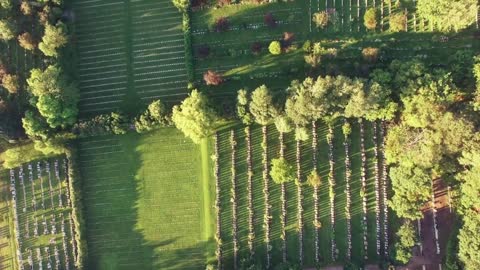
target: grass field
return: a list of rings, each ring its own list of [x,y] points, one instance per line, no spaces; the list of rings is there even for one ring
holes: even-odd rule
[[[322,181],[322,185],[319,190],[319,215],[322,226],[319,230],[320,265],[340,264],[347,261],[347,221],[345,211],[347,196],[345,192],[345,151],[341,123],[337,123],[334,128],[334,142],[335,206],[335,241],[338,251],[338,258],[334,261],[331,256],[331,229],[329,204],[328,177],[329,171],[327,134],[328,128],[325,124],[318,125],[318,168]],[[367,252],[368,260],[364,260],[362,216],[363,218],[362,201],[360,194],[361,184],[360,172],[361,168],[359,124],[353,123],[352,127],[350,155],[352,174],[350,182],[351,205],[352,249],[351,260],[359,264],[378,262],[380,258],[376,253],[375,196],[374,162],[372,132],[372,124],[368,122],[365,124],[365,140],[367,159],[367,212],[368,222],[367,226],[368,246]],[[223,262],[225,269],[233,269],[232,208],[231,191],[231,160],[230,129],[219,132],[220,187],[222,191],[220,196],[222,230],[221,234],[224,252]],[[255,217],[254,222],[255,238],[254,242],[256,262],[265,265],[266,248],[263,215],[265,210],[263,189],[262,168],[261,127],[255,126],[252,130],[253,196]],[[247,242],[248,229],[246,145],[244,127],[239,125],[234,127],[237,149],[235,162],[237,185],[237,214],[239,231],[238,236],[240,249],[238,261],[247,258],[249,254]],[[287,261],[297,263],[299,251],[298,229],[297,188],[294,182],[289,182],[286,187],[287,195]],[[304,250],[304,266],[315,266],[314,234],[315,230],[313,222],[314,214],[313,188],[305,184],[303,188]],[[280,186],[270,181],[269,202],[272,206],[271,211],[271,249],[272,261],[276,264],[282,261],[282,247],[280,219],[281,212],[280,195]],[[312,137],[307,141],[301,143],[301,176],[304,180],[312,168]],[[269,159],[278,157],[279,146],[278,133],[273,125],[268,127],[268,151]],[[285,157],[291,164],[295,164],[296,144],[293,133],[285,136],[286,150]]]
[[[82,114],[95,114],[109,112],[118,109],[135,113],[138,109],[138,105],[146,104],[154,99],[163,98],[170,100],[181,100],[187,93],[187,79],[184,56],[185,56],[182,28],[182,16],[169,0],[156,1],[152,0],[121,1],[117,0],[89,0],[72,3],[76,18],[75,27],[75,35],[78,57],[78,75],[80,87],[80,110]]]
[[[78,141],[83,188],[89,256],[88,269],[203,269],[208,260],[213,256],[213,226],[210,197],[213,190],[209,181],[210,169],[208,152],[209,146],[206,140],[201,146],[195,145],[174,128],[166,128],[161,130],[143,135],[131,134],[121,136],[97,137]]]
[[[16,200],[19,230],[18,235],[23,267],[28,268],[36,268],[69,269],[73,268],[73,255],[72,228],[66,183],[66,164],[63,158],[32,162],[12,170],[13,178],[15,182]]]

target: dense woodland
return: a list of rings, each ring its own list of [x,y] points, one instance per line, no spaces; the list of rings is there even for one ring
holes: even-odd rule
[[[192,47],[190,35],[190,13],[198,10],[250,3],[264,4],[262,0],[249,1],[231,0],[207,1],[172,0],[174,4],[183,15],[183,30],[185,34],[185,56],[189,80],[189,95],[180,102],[174,103],[158,99],[146,105],[139,106],[132,112],[117,111],[85,117],[79,117],[80,92],[72,66],[75,61],[74,51],[76,39],[70,30],[73,26],[68,4],[61,1],[22,1],[0,0],[0,82],[0,134],[3,140],[0,149],[4,154],[4,168],[12,168],[41,156],[66,153],[70,143],[76,139],[109,134],[145,133],[173,125],[196,144],[234,123],[240,122],[247,127],[257,124],[263,126],[274,124],[280,134],[294,132],[297,141],[306,140],[313,125],[321,122],[329,126],[345,121],[343,125],[344,134],[348,139],[350,127],[348,123],[360,119],[384,124],[388,131],[385,141],[385,154],[392,191],[388,206],[402,222],[390,248],[389,264],[396,265],[406,264],[412,255],[412,248],[418,241],[413,224],[423,216],[422,210],[431,200],[432,180],[441,179],[451,188],[455,216],[460,220],[448,248],[445,263],[447,269],[480,269],[480,135],[480,52],[473,49],[461,49],[449,52],[442,65],[431,65],[424,59],[406,59],[383,60],[382,48],[371,46],[361,49],[361,58],[368,70],[357,67],[358,72],[350,73],[335,69],[324,69],[325,63],[336,57],[336,51],[325,47],[321,40],[306,40],[300,44],[295,40],[295,33],[285,33],[281,39],[269,41],[266,49],[262,43],[253,43],[250,49],[253,55],[263,52],[275,57],[294,51],[302,56],[306,76],[296,78],[287,85],[271,88],[268,80],[254,87],[247,84],[232,90],[236,96],[217,97],[214,90],[229,86],[229,78],[220,71],[206,70],[201,78],[196,78],[191,69],[193,58],[207,58],[216,53],[207,46]],[[438,34],[435,38],[440,42],[448,38],[448,33],[470,33],[474,38],[465,42],[478,43],[480,32],[475,27],[477,4],[475,0],[417,0],[417,15],[427,20]],[[269,175],[275,183],[281,184],[297,180],[296,165],[281,157],[271,159]],[[379,10],[372,8],[364,13],[363,24],[368,29],[380,29]],[[319,30],[327,27],[334,20],[327,10],[313,14],[312,22]],[[390,16],[389,32],[405,32],[405,13]],[[226,32],[232,24],[227,16],[212,23],[212,32]],[[264,15],[264,24],[274,28],[277,22],[271,12]],[[313,170],[307,180],[313,188],[320,182],[317,172]],[[21,146],[33,141],[35,150],[26,151]],[[394,1],[401,5],[410,6],[413,1]],[[218,102],[222,97],[228,101]]]

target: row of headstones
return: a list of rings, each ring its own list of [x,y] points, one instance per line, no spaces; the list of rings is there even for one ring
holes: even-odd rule
[[[10,170],[11,191],[13,204],[15,234],[17,245],[17,258],[21,269],[24,269],[22,252],[22,242],[20,238],[20,229],[18,211],[18,200],[16,186],[15,170]],[[67,245],[64,219],[62,214],[60,214],[61,222],[61,228],[63,239],[63,244],[65,260],[65,268],[68,269],[70,264]],[[23,166],[19,170],[20,185],[22,186],[25,202],[23,212],[27,212],[27,204],[24,175]],[[29,173],[29,179],[32,184],[33,197],[35,193],[33,179],[33,168],[31,164],[28,165]],[[51,228],[51,234],[53,235],[57,233],[55,215],[52,214]],[[49,185],[52,202],[52,206],[55,207],[53,203],[53,194],[50,173],[50,167],[46,166],[49,177]],[[47,220],[44,215],[42,215],[43,225],[44,228],[43,235],[49,234]],[[59,170],[59,165],[58,160],[55,163],[55,174],[59,182],[61,182]],[[35,215],[34,228],[34,236],[37,237],[39,229],[37,217]],[[26,238],[30,238],[29,221],[27,216],[26,223]],[[60,189],[59,200],[59,207],[63,207],[62,194]],[[70,232],[73,235],[73,230],[71,220],[71,214],[69,214]],[[37,163],[37,170],[42,180],[40,163]],[[36,210],[36,205],[35,198],[32,199],[32,205],[35,212]],[[43,196],[43,180],[42,183],[42,207],[45,207]],[[66,172],[67,167],[66,159],[63,164]],[[32,268],[34,263],[29,263]],[[57,258],[58,252],[55,252]],[[54,242],[54,239],[50,240]]]
[[[350,150],[350,140],[349,135],[345,134],[344,142],[345,158],[345,176],[346,184],[345,188],[346,198],[346,204],[345,209],[347,224],[347,252],[346,256],[348,260],[350,260],[352,251],[352,246],[351,211],[351,194],[350,185],[352,170],[351,171]],[[347,124],[349,120],[345,119],[345,124]]]
[[[33,174],[33,168],[32,164],[28,164],[29,178],[32,190],[32,205],[33,211],[37,211],[37,203],[35,186],[35,182]],[[57,159],[54,164],[54,170],[55,176],[58,182],[60,187],[58,195],[58,207],[63,209],[64,205],[62,195],[61,181],[59,167],[59,163]],[[22,188],[24,197],[24,202],[23,213],[27,212],[28,208],[28,202],[25,187],[25,179],[24,168],[21,166],[18,173],[20,181],[20,184]],[[51,203],[51,208],[55,208],[54,199],[54,190],[52,184],[52,178],[51,174],[50,163],[45,161],[45,170],[48,175],[49,192]],[[40,181],[41,191],[41,205],[43,210],[47,209],[46,208],[43,185],[42,167],[40,162],[37,162],[36,166],[37,170],[37,174]]]

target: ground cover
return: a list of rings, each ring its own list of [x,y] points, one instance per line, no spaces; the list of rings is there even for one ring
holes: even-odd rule
[[[78,58],[77,68],[80,90],[80,113],[85,114],[96,114],[121,109],[127,112],[136,113],[138,107],[158,98],[164,98],[168,100],[181,100],[187,93],[187,77],[185,68],[184,49],[182,27],[182,16],[169,0],[156,1],[148,0],[132,1],[92,0],[73,3],[73,10],[75,14],[75,35]]]
[[[89,253],[88,267],[94,269],[202,269],[212,255],[214,248],[211,244],[213,227],[211,204],[208,193],[213,191],[208,181],[209,169],[208,143],[204,142],[202,146],[195,145],[175,129],[166,128],[145,135],[131,134],[120,136],[97,137],[78,141],[80,168],[84,184],[82,188],[85,208],[87,238]]]

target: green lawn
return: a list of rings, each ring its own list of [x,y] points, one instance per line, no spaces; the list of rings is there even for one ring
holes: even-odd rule
[[[89,256],[88,269],[202,269],[213,254],[213,214],[210,194],[213,190],[210,181],[209,142],[205,141],[201,146],[195,145],[174,128],[165,128],[145,135],[131,134],[120,136],[97,137],[78,141],[83,188]]]
[[[155,99],[162,98],[172,101],[180,100],[187,95],[187,79],[185,62],[184,39],[182,29],[182,16],[169,0],[156,1],[152,0],[126,1],[107,0],[103,1],[75,1],[72,6],[76,16],[75,29],[76,46],[78,58],[77,69],[80,91],[80,112],[84,115],[88,115],[108,112],[119,109],[129,113],[134,113],[138,111],[139,107]]]
[[[346,257],[347,247],[347,222],[345,212],[346,202],[345,183],[345,149],[343,145],[342,122],[338,121],[335,125],[334,131],[335,187],[335,241],[338,251],[338,261],[333,261],[331,257],[331,231],[328,188],[328,145],[326,141],[327,129],[325,124],[318,125],[318,166],[322,181],[319,197],[319,210],[322,226],[319,231],[320,259],[320,264],[327,265],[342,263],[348,261]],[[222,236],[224,255],[223,261],[226,269],[233,269],[232,217],[231,186],[231,170],[230,129],[226,129],[219,132],[219,150],[221,194]],[[365,262],[363,252],[362,201],[360,195],[361,180],[360,176],[361,164],[360,153],[359,126],[356,122],[352,122],[351,146],[350,153],[352,174],[351,181],[351,191],[352,261],[360,264]],[[261,146],[261,126],[253,126],[252,133],[254,203],[255,221],[255,262],[265,265],[266,256],[265,231],[263,225],[264,203],[262,171]],[[247,198],[246,151],[244,129],[243,125],[237,125],[232,128],[235,132],[237,154],[235,164],[237,180],[237,198],[239,210],[238,218],[240,246],[238,262],[248,257],[248,247],[246,241],[248,230],[246,224],[248,217],[246,203]],[[292,262],[298,262],[299,244],[297,227],[297,186],[292,182],[287,184],[287,259]],[[314,234],[313,219],[314,215],[313,190],[309,185],[303,186],[304,232],[304,266],[315,266],[314,253]],[[281,262],[280,216],[281,212],[280,195],[280,187],[270,180],[269,202],[272,206],[271,211],[271,254],[274,265]],[[369,243],[375,243],[375,224],[373,203],[375,198],[373,187],[374,178],[369,169],[367,197],[369,204],[368,213],[369,217],[368,224],[368,233]],[[305,179],[312,169],[312,143],[311,138],[301,144],[301,161],[302,179]],[[268,147],[269,159],[278,157],[279,146],[278,133],[272,124],[268,129]],[[293,134],[285,134],[286,159],[294,165],[296,152],[296,144]],[[371,136],[371,123],[365,123],[366,148],[369,166],[373,163]],[[367,262],[377,263],[378,258],[375,254],[375,245],[368,245],[369,258]]]

